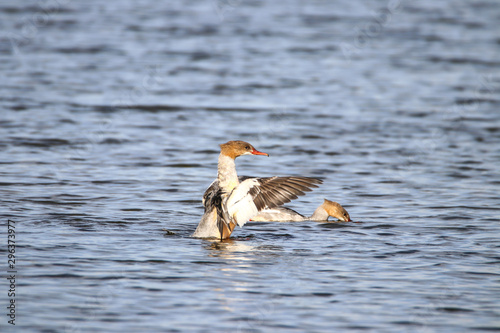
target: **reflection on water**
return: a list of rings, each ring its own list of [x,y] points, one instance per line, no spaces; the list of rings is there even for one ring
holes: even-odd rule
[[[24,332],[223,331],[388,331],[455,332],[499,330],[498,292],[498,197],[500,153],[498,6],[496,2],[353,2],[172,1],[161,3],[147,1],[96,2],[0,3],[0,17],[5,34],[0,37],[0,90],[1,212],[4,219],[16,220],[19,260],[17,329]],[[190,238],[203,212],[200,196],[216,176],[218,144],[239,138],[270,154],[269,158],[240,157],[237,161],[239,175],[295,175],[323,177],[324,185],[291,204],[291,208],[308,215],[326,198],[340,202],[358,223],[248,223],[223,242]],[[2,319],[0,331],[16,331]]]

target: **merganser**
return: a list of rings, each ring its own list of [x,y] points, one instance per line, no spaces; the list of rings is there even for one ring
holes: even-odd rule
[[[230,141],[220,145],[221,150],[218,160],[218,174],[216,179],[205,192],[203,196],[204,214],[192,237],[201,238],[214,238],[225,239],[229,237],[237,224],[241,227],[261,210],[277,207],[287,203],[322,183],[319,179],[308,177],[273,177],[257,178],[247,177],[240,182],[236,172],[235,163],[235,158],[242,155],[260,155],[269,156],[268,154],[258,151],[249,143],[242,141]]]
[[[324,199],[324,202],[314,211],[313,216],[307,217],[287,207],[278,207],[261,211],[255,216],[251,218],[251,221],[286,222],[309,221],[327,221],[330,216],[344,222],[350,222],[351,220],[348,213],[339,203]]]

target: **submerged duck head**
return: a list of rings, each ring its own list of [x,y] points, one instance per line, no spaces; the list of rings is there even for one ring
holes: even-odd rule
[[[322,205],[325,210],[328,214],[328,215],[338,219],[345,222],[350,222],[351,220],[349,214],[339,203],[324,199],[324,203]]]

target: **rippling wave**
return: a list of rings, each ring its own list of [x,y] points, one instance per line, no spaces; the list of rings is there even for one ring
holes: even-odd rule
[[[0,69],[2,73],[0,130],[1,226],[15,220],[18,262],[17,327],[24,332],[223,331],[378,331],[459,332],[500,330],[498,300],[500,152],[498,3],[494,2],[370,1],[353,2],[171,1],[160,3],[148,1],[111,3],[55,1],[1,4]],[[245,140],[271,155],[267,159],[238,158],[238,172],[257,176],[294,175],[321,177],[325,184],[290,206],[309,215],[325,197],[340,202],[355,220],[351,223],[285,223],[251,222],[236,230],[231,239],[219,242],[190,238],[203,212],[200,196],[216,176],[218,144],[233,139]],[[3,317],[0,331],[14,331]]]

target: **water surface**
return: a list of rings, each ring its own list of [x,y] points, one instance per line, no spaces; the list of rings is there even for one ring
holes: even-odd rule
[[[0,71],[1,229],[6,236],[8,218],[16,223],[17,259],[16,328],[1,319],[1,332],[177,332],[181,331],[242,332],[459,332],[500,331],[499,295],[500,145],[499,7],[495,1],[469,2],[303,1],[170,1],[162,3],[147,0],[112,2],[1,3]],[[237,160],[239,175],[297,175],[323,177],[324,185],[290,205],[304,214],[311,214],[324,198],[340,202],[349,211],[354,223],[248,223],[224,243],[190,238],[203,212],[200,196],[216,175],[218,144],[234,139],[246,140],[271,157],[242,157]],[[5,307],[7,286],[4,280],[1,293]],[[5,236],[1,252],[7,262]]]

